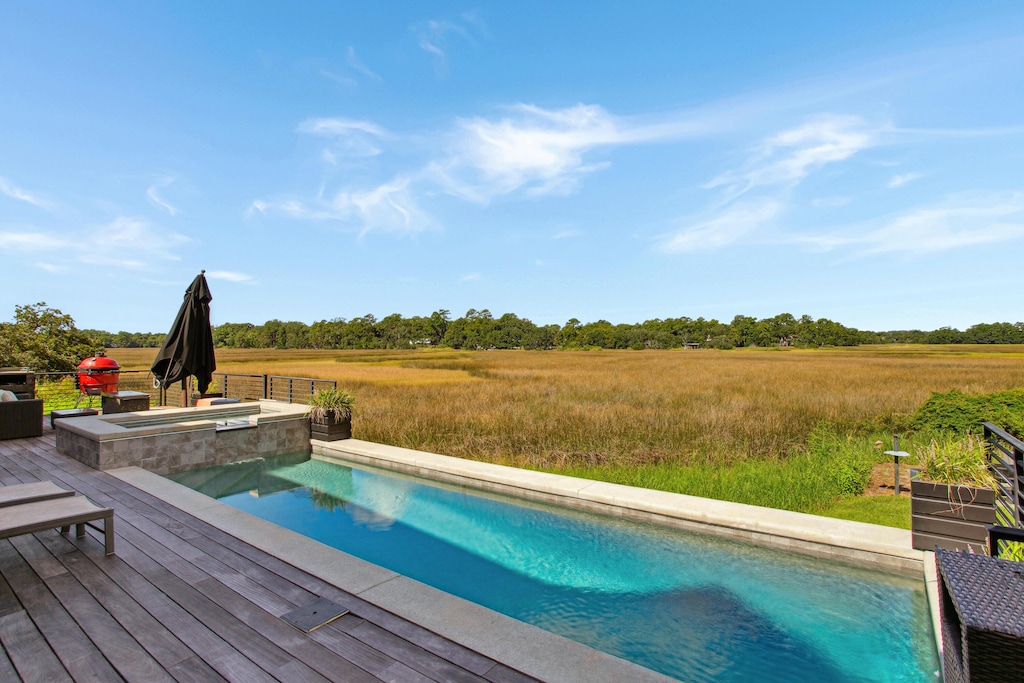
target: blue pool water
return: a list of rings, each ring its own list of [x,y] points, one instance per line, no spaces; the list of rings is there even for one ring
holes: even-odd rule
[[[172,477],[228,504],[369,561],[497,611],[686,681],[936,681],[937,666],[923,581],[675,529],[535,503],[364,468],[314,460],[302,455],[209,468]]]

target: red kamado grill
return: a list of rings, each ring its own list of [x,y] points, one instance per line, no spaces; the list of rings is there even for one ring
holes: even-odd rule
[[[106,357],[104,353],[98,352],[94,356],[86,358],[77,365],[78,371],[76,379],[83,396],[95,396],[104,393],[112,393],[117,391],[119,380],[119,364],[113,359]]]

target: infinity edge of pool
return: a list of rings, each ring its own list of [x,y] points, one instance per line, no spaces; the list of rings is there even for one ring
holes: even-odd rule
[[[938,631],[937,584],[932,553],[911,550],[910,532],[878,526],[519,469],[351,439],[331,443],[311,441],[314,457],[345,460],[544,501],[717,534],[790,550],[922,577],[925,581],[937,650],[941,653]],[[506,616],[372,564],[234,508],[139,467],[127,467],[107,472],[234,536],[371,603],[525,673],[547,681],[665,681],[674,679]]]

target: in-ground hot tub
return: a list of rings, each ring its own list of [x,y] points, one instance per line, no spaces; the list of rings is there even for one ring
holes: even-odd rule
[[[55,422],[57,451],[95,468],[103,470],[135,465],[160,474],[169,474],[200,467],[260,457],[267,457],[310,450],[310,428],[306,406],[269,400],[194,408],[174,408],[143,412],[79,417]]]

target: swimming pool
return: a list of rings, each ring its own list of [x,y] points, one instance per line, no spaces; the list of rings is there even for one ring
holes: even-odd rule
[[[177,475],[173,478],[233,506],[387,568],[508,615],[686,681],[914,681],[935,680],[936,660],[923,584],[920,580],[648,524],[580,512],[353,466],[300,457],[235,464]]]

